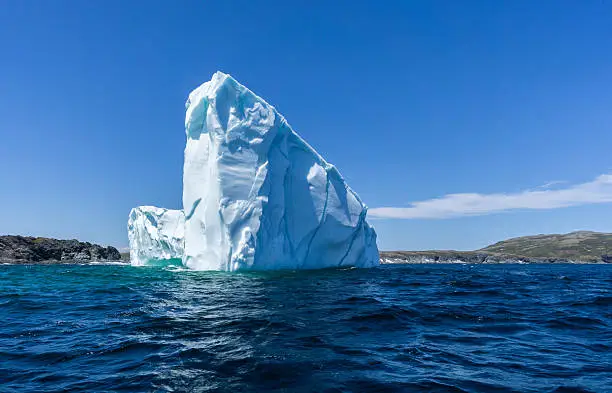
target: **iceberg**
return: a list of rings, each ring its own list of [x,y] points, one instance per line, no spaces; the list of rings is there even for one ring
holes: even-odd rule
[[[182,259],[184,252],[183,241],[184,243],[184,213],[180,210],[172,210],[150,206],[141,206],[132,209],[129,216],[128,223],[128,233],[131,264],[140,266],[145,265],[154,260],[161,260]]]
[[[294,131],[276,109],[227,74],[216,72],[212,79],[194,90],[188,97],[185,123],[187,142],[185,150],[183,204],[185,215],[185,265],[197,270],[308,269],[342,266],[370,267],[379,263],[375,231],[366,221],[367,209],[355,192],[349,188],[338,170],[326,161]]]
[[[211,79],[194,90],[187,99],[185,124],[186,138],[183,178],[183,216],[174,216],[165,223],[147,226],[144,220],[131,228],[130,243],[132,264],[146,263],[146,258],[181,254],[183,264],[191,269],[231,271],[247,270],[312,269],[335,267],[371,267],[379,264],[379,255],[376,243],[376,233],[366,220],[367,207],[347,184],[338,170],[324,159],[292,129],[283,116],[273,107],[227,74],[216,72]],[[166,226],[171,229],[173,243],[160,234]],[[177,225],[183,225],[184,237],[179,241]],[[169,248],[169,244],[185,246]]]

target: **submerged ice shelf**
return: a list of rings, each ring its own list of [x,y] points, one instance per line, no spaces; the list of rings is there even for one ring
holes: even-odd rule
[[[216,72],[213,77],[190,94],[186,106],[186,142],[183,181],[184,235],[180,244],[167,251],[167,241],[156,226],[128,225],[132,263],[143,264],[149,259],[167,259],[160,256],[180,257],[187,267],[199,270],[226,270],[310,269],[343,266],[369,267],[379,264],[375,230],[366,222],[367,208],[333,165],[328,163],[294,131],[276,109],[227,74]],[[172,222],[177,224],[181,221],[175,217]]]

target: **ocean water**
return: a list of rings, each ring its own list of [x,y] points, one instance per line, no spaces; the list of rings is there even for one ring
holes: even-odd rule
[[[59,265],[53,266],[0,266],[0,392],[166,392],[422,392],[612,392],[612,265],[400,265],[366,269],[237,274],[183,271],[169,266],[143,268],[115,265]]]

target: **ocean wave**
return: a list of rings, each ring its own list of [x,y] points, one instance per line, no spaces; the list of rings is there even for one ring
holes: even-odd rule
[[[6,266],[0,269],[0,380],[0,391],[177,391],[396,392],[612,392],[609,361],[612,321],[610,287],[612,266],[578,265],[549,266],[457,265],[390,265],[370,270],[233,274],[206,272],[187,272],[179,266],[128,268],[121,264],[41,266]]]

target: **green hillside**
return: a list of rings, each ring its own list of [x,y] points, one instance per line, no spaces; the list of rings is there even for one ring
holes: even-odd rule
[[[612,255],[612,233],[603,233],[584,231],[579,231],[566,234],[559,234],[528,236],[509,239],[493,244],[478,251],[493,253],[517,255],[536,258],[556,258],[580,260],[598,260],[604,255]]]

